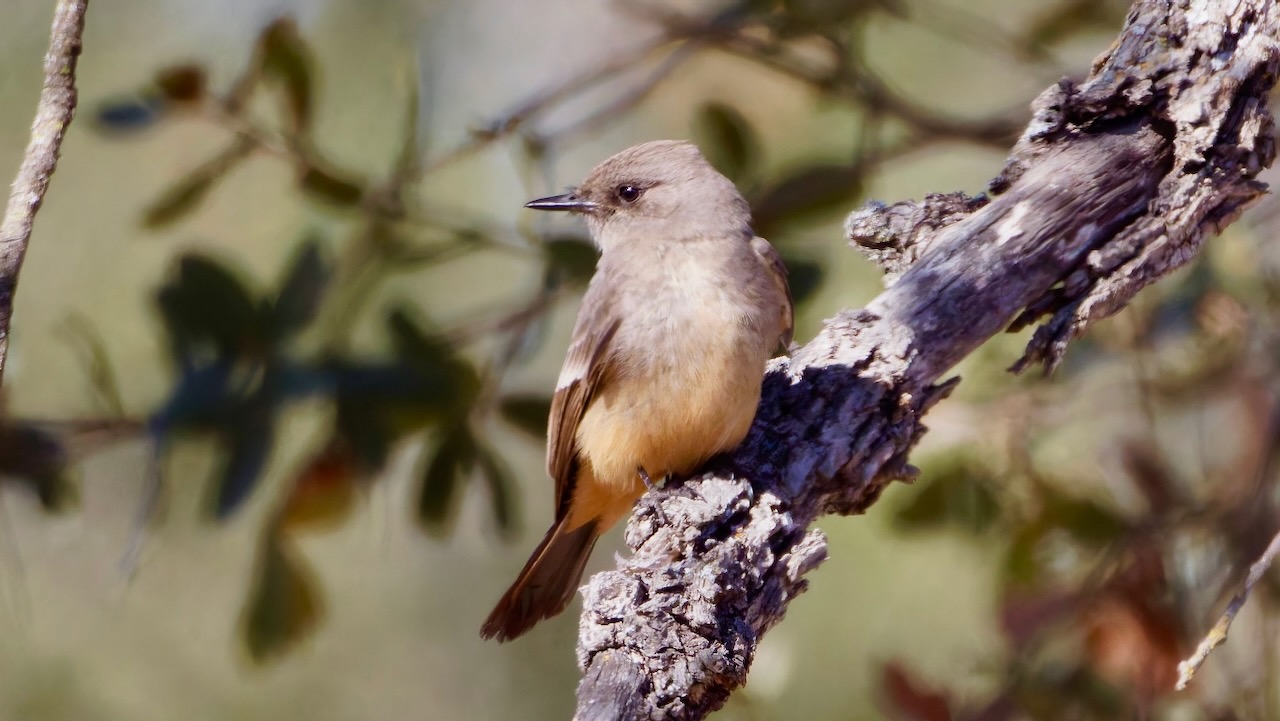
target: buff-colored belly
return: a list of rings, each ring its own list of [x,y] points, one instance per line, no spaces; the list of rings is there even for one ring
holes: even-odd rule
[[[668,474],[686,475],[715,454],[734,448],[747,433],[758,405],[766,353],[732,344],[724,352],[681,365],[675,365],[617,379],[594,398],[579,427],[578,440],[581,456],[596,482],[588,494],[577,501],[574,515],[615,517],[624,514],[644,490],[638,471],[641,467],[656,482]]]

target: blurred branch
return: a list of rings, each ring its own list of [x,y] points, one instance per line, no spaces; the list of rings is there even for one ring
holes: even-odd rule
[[[523,129],[533,119],[589,89],[620,76],[659,53],[663,57],[637,86],[562,129],[530,134],[529,139],[541,150],[581,137],[638,104],[676,68],[700,52],[710,48],[719,49],[774,70],[829,95],[857,105],[869,113],[895,118],[908,126],[915,135],[962,140],[1004,147],[1020,126],[1022,113],[1005,113],[981,120],[958,119],[937,115],[897,94],[856,59],[855,43],[842,43],[826,37],[821,45],[824,62],[815,64],[810,57],[815,53],[798,51],[795,38],[776,31],[754,13],[735,6],[712,16],[687,15],[673,9],[656,5],[629,5],[624,8],[630,15],[664,28],[657,38],[534,96],[475,129],[470,138],[427,163],[421,170],[424,174],[467,157]],[[1013,42],[1006,38],[996,44],[1011,49]],[[968,27],[970,36],[981,36]]]
[[[0,225],[0,382],[5,366],[14,299],[18,278],[32,232],[36,213],[42,204],[52,175],[56,167],[63,138],[74,116],[77,100],[75,81],[76,64],[82,48],[82,37],[88,0],[59,0],[55,8],[49,48],[44,59],[44,82],[23,161],[13,184],[3,221]]]
[[[423,175],[469,156],[518,131],[531,119],[564,101],[575,97],[584,90],[600,84],[632,68],[668,43],[671,39],[662,37],[628,52],[622,52],[608,62],[569,79],[524,101],[517,106],[472,131],[472,137],[426,164],[422,169]]]
[[[1236,616],[1248,600],[1253,588],[1269,569],[1280,551],[1280,532],[1273,538],[1261,557],[1251,566],[1242,589],[1232,598],[1223,614],[1197,647],[1193,655],[1178,665],[1178,678],[1176,684],[1178,690],[1185,689],[1212,652],[1227,640],[1228,631]]]
[[[950,118],[938,115],[918,106],[894,92],[857,58],[856,45],[822,36],[818,54],[812,47],[796,49],[793,41],[774,32],[766,32],[748,17],[736,23],[723,16],[709,19],[687,16],[673,10],[654,6],[634,9],[634,13],[664,26],[672,36],[695,39],[776,71],[825,93],[855,104],[871,114],[894,118],[904,123],[916,133],[1003,147],[1019,129],[1021,113],[1016,118],[1008,114],[976,120]],[[822,62],[815,62],[813,55],[821,56]]]
[[[664,80],[702,48],[702,43],[695,39],[682,44],[669,54],[635,87],[587,116],[551,135],[536,138],[543,146],[552,145],[565,139],[585,135],[623,114],[641,102]]]
[[[700,477],[645,495],[627,529],[626,540],[636,552],[615,571],[598,574],[586,585],[578,653],[585,676],[578,689],[577,719],[699,719],[719,707],[745,678],[760,637],[783,617],[789,601],[806,588],[805,574],[826,559],[825,537],[808,526],[821,515],[862,513],[891,481],[915,476],[906,456],[925,430],[919,419],[959,382],[942,375],[996,333],[1051,316],[1035,335],[1017,370],[1038,362],[1051,369],[1086,326],[1119,310],[1142,288],[1193,259],[1206,237],[1220,231],[1266,191],[1254,176],[1273,161],[1272,119],[1265,104],[1280,61],[1275,38],[1280,30],[1280,9],[1267,0],[1169,2],[1137,0],[1122,35],[1079,87],[1063,80],[1036,99],[1033,119],[992,185],[993,200],[934,195],[924,204],[870,205],[849,217],[848,232],[854,245],[874,250],[880,263],[902,272],[866,310],[840,313],[809,344],[771,365],[756,422],[741,448]]]

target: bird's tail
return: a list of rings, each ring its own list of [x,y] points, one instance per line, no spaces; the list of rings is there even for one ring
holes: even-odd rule
[[[516,580],[503,596],[484,623],[480,633],[483,638],[496,638],[501,642],[511,640],[523,634],[541,620],[557,615],[568,605],[578,586],[587,560],[599,536],[596,522],[589,522],[571,530],[566,530],[568,518],[566,513],[548,532],[531,556]]]

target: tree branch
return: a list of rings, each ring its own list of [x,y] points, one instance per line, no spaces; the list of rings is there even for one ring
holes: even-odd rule
[[[76,64],[81,51],[85,16],[88,0],[59,0],[55,9],[49,48],[44,59],[44,82],[23,161],[13,184],[3,220],[0,224],[0,382],[3,378],[17,281],[33,228],[35,216],[42,204],[51,177],[56,167],[63,137],[74,116],[77,99],[75,84]]]
[[[1227,640],[1227,635],[1235,618],[1247,602],[1254,587],[1270,569],[1280,551],[1280,533],[1276,533],[1259,559],[1250,568],[1242,588],[1233,596],[1223,614],[1198,645],[1190,657],[1178,664],[1178,677],[1175,684],[1177,690],[1185,689],[1214,650]]]
[[[1205,238],[1223,228],[1266,190],[1254,177],[1273,161],[1272,119],[1265,106],[1280,59],[1280,11],[1272,1],[1136,0],[1120,37],[1080,86],[1065,80],[1040,95],[1030,124],[992,187],[993,199],[934,195],[921,204],[869,205],[849,218],[849,239],[892,273],[889,287],[864,310],[841,312],[809,344],[771,366],[756,422],[742,447],[695,479],[644,496],[625,536],[634,553],[614,571],[598,574],[585,586],[578,654],[585,675],[579,687],[577,719],[699,719],[716,709],[745,678],[760,637],[783,617],[789,601],[806,588],[805,574],[826,559],[825,537],[809,524],[826,513],[865,512],[889,482],[915,476],[906,455],[925,430],[920,417],[959,382],[941,375],[997,332],[1030,324],[1048,314],[1015,370],[1040,362],[1050,370],[1089,323],[1119,311],[1138,290],[1194,258]]]

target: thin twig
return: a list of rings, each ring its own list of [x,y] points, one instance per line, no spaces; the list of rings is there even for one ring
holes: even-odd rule
[[[486,319],[471,319],[443,333],[443,338],[452,345],[464,345],[489,336],[500,334],[519,334],[542,315],[546,313],[552,304],[570,293],[573,289],[563,285],[551,289],[542,291],[529,301],[513,311],[500,314],[495,317]]]
[[[518,130],[526,121],[587,89],[613,77],[633,67],[670,41],[669,37],[663,36],[629,51],[621,53],[609,62],[572,77],[560,84],[534,96],[476,129],[470,138],[425,164],[420,170],[424,175],[471,155]]]
[[[906,124],[918,133],[964,140],[1003,149],[1022,127],[1024,114],[1019,110],[1013,110],[974,120],[937,115],[901,96],[843,47],[833,45],[825,62],[816,62],[805,54],[796,51],[794,43],[751,21],[735,22],[719,18],[709,21],[661,7],[641,7],[632,14],[663,26],[671,37],[694,39],[770,69],[829,94],[870,110],[878,110]]]
[[[130,584],[136,576],[150,528],[159,508],[164,482],[162,463],[165,442],[159,433],[153,430],[149,434],[147,474],[144,483],[142,500],[137,510],[125,550],[118,563],[125,583]]]
[[[1243,587],[1231,600],[1219,620],[1207,634],[1190,657],[1178,665],[1179,676],[1175,688],[1181,690],[1185,689],[1213,650],[1226,641],[1229,629],[1236,616],[1247,601],[1254,586],[1269,569],[1275,558],[1280,552],[1280,533],[1276,533],[1261,557],[1251,566]]]
[[[717,46],[727,52],[771,69],[865,108],[877,110],[906,124],[919,133],[944,138],[958,139],[995,147],[1006,147],[1024,122],[1021,111],[1013,110],[978,119],[953,118],[936,114],[897,94],[868,68],[856,62],[853,67],[834,70],[821,67],[814,67],[796,54],[785,44],[774,40],[737,33],[717,38]],[[847,62],[855,58],[836,58],[835,62]]]
[[[705,43],[697,39],[692,39],[680,45],[668,55],[634,88],[583,118],[560,130],[538,139],[545,145],[550,146],[558,144],[570,137],[580,137],[587,134],[628,111],[649,96],[655,88],[681,65],[704,47]]]
[[[84,21],[88,0],[59,0],[55,9],[49,48],[44,61],[44,82],[24,159],[14,182],[0,230],[0,382],[3,377],[17,280],[33,228],[35,216],[42,203],[57,162],[63,137],[74,116],[77,98],[75,83],[76,62],[81,51]]]

